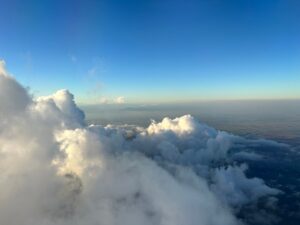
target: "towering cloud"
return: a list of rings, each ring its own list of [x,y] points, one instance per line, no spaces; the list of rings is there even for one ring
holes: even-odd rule
[[[1,107],[0,114],[1,117],[14,115],[14,114],[22,112],[30,102],[31,100],[26,90],[20,85],[11,77],[8,74],[5,69],[5,62],[1,60],[0,63],[0,103]]]
[[[276,195],[280,191],[267,186],[260,178],[247,178],[245,174],[246,166],[235,164],[230,155],[230,150],[233,146],[251,142],[225,132],[220,131],[198,122],[192,116],[188,115],[173,119],[167,118],[158,123],[154,121],[146,128],[132,126],[96,125],[86,126],[83,113],[76,105],[72,94],[65,90],[59,91],[52,95],[33,100],[24,88],[6,72],[3,60],[0,64],[0,205],[0,224],[23,225],[57,224],[66,225],[82,224],[125,225],[231,225],[244,223],[235,217],[234,213],[245,204],[252,203],[263,196]]]

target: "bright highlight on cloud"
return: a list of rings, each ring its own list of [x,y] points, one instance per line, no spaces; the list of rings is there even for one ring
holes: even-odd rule
[[[99,103],[100,104],[124,104],[125,102],[125,98],[124,96],[120,96],[115,98],[102,97],[100,98]]]
[[[7,76],[7,73],[5,67],[5,61],[4,60],[0,60],[0,74],[3,76]]]
[[[122,104],[125,103],[125,98],[122,96],[117,97],[114,101],[114,102],[118,104]]]
[[[57,224],[66,225],[92,225],[96,224],[113,225],[231,225],[244,223],[234,215],[246,204],[254,204],[259,198],[278,195],[281,191],[267,186],[260,178],[248,178],[245,174],[247,165],[234,163],[230,150],[234,146],[252,142],[242,138],[220,131],[196,121],[192,116],[188,115],[173,119],[166,118],[159,122],[154,121],[146,128],[132,126],[96,125],[86,126],[83,113],[76,105],[72,94],[65,90],[61,90],[51,95],[34,100],[20,84],[5,71],[5,63],[1,60],[0,65],[0,196],[0,224],[23,225]],[[124,98],[120,97],[120,103],[124,102]]]
[[[100,99],[99,103],[102,104],[108,104],[109,103],[109,99],[105,97],[104,97],[100,98]]]

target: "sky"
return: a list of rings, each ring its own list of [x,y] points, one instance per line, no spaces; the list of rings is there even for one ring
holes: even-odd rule
[[[296,0],[213,0],[191,1],[175,0],[149,0],[55,1],[0,1],[1,10],[0,19],[0,59],[5,60],[8,71],[24,85],[30,87],[30,91],[34,96],[47,95],[59,89],[67,88],[76,96],[76,100],[82,104],[116,103],[180,102],[193,101],[234,99],[300,99],[300,2]]]

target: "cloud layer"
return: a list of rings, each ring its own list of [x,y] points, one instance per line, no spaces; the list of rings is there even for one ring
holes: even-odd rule
[[[57,224],[66,225],[82,224],[89,225],[99,224],[104,225],[197,225],[226,225],[243,224],[234,214],[245,204],[254,203],[261,197],[279,194],[281,192],[268,186],[260,178],[249,178],[244,174],[248,166],[236,164],[230,154],[230,148],[250,141],[215,129],[199,122],[189,115],[173,119],[166,118],[159,122],[154,121],[146,128],[131,126],[97,125],[85,126],[84,114],[76,105],[72,94],[63,89],[50,96],[33,99],[21,85],[5,71],[5,62],[0,62],[0,220],[0,224],[23,225]]]

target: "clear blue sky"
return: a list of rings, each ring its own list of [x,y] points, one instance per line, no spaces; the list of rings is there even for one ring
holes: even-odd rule
[[[10,72],[36,95],[49,94],[57,89],[66,88],[73,92],[78,100],[83,103],[97,102],[101,97],[112,98],[123,96],[127,102],[191,101],[195,100],[230,99],[300,98],[300,1],[296,0],[172,0],[146,0],[50,1],[29,1],[0,0],[0,58],[4,59]]]

